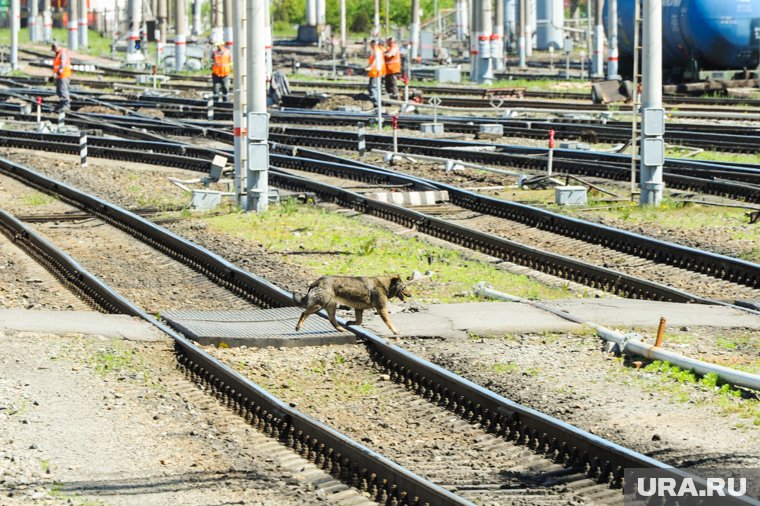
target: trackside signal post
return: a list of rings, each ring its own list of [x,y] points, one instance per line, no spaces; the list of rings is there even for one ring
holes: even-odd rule
[[[664,111],[662,107],[662,0],[643,0],[643,66],[642,70],[643,80],[643,91],[641,112],[640,183],[640,204],[655,206],[661,204],[664,187],[663,172],[665,145],[663,137],[665,128]]]

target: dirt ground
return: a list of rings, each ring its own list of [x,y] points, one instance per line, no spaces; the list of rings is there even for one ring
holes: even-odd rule
[[[298,474],[315,468],[249,426],[196,387],[172,366],[171,343],[134,343],[94,337],[29,334],[0,334],[0,485],[0,503],[5,505],[28,504],[200,505],[217,504],[292,505],[323,503],[329,495]]]

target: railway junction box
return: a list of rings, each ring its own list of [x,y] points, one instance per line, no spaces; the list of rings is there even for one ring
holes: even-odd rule
[[[461,83],[461,69],[454,67],[440,67],[435,70],[435,79],[440,83]]]
[[[444,133],[444,123],[420,123],[420,131],[423,133],[427,133],[436,135]]]
[[[555,189],[555,202],[559,205],[587,205],[587,189],[583,186],[557,186]]]

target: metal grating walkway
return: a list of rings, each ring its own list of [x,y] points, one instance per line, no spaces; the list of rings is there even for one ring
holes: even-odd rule
[[[299,333],[294,330],[295,325],[302,312],[302,308],[294,307],[281,308],[256,310],[212,311],[182,310],[173,310],[162,313],[162,317],[176,330],[202,345],[265,347],[287,347],[310,346],[333,344],[353,344],[356,340],[354,334],[336,331],[328,321],[317,315],[309,316]]]

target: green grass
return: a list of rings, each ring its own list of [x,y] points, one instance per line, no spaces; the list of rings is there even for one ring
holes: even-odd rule
[[[56,197],[43,193],[39,192],[35,192],[24,196],[22,200],[25,205],[36,207],[41,207],[46,206],[58,201]]]
[[[140,354],[137,350],[121,341],[111,341],[101,348],[93,351],[88,356],[84,357],[84,363],[100,375],[105,377],[113,375],[130,377],[160,391],[165,388],[153,377],[152,368]]]
[[[414,270],[435,272],[434,282],[413,285],[413,292],[419,300],[442,302],[476,300],[471,288],[477,281],[485,281],[498,290],[531,299],[548,299],[573,297],[569,290],[551,288],[525,277],[501,271],[490,264],[471,260],[459,252],[431,244],[426,241],[399,235],[387,230],[362,223],[359,217],[348,217],[310,206],[286,203],[261,214],[235,214],[206,218],[211,230],[235,236],[262,246],[268,251],[284,253],[287,261],[321,275],[365,275],[400,274],[407,277]]]
[[[704,151],[688,158],[695,160],[701,160],[723,162],[743,163],[756,164],[760,165],[760,154],[748,153],[736,153],[712,151]],[[678,156],[683,154],[683,150],[676,150],[672,151],[673,155],[669,149],[667,155],[668,156]]]
[[[736,427],[746,427],[750,425],[760,428],[760,400],[755,394],[745,393],[729,384],[720,381],[717,375],[711,373],[702,377],[693,371],[680,368],[667,362],[653,361],[640,370],[632,369],[616,369],[615,375],[621,374],[632,377],[646,391],[664,393],[677,402],[686,403],[716,407],[724,416],[735,415],[744,421],[738,423]],[[709,394],[706,398],[704,394]]]
[[[88,48],[76,50],[78,52],[95,56],[110,56],[112,39],[109,37],[101,37],[97,31],[88,30]],[[53,28],[53,40],[66,44],[68,35],[67,29],[63,28]],[[21,28],[19,36],[19,41],[21,45],[33,44],[29,40],[29,32],[28,28]],[[6,45],[10,45],[10,30],[6,28],[0,30],[0,44]],[[33,45],[38,49],[45,49],[49,50],[49,45],[45,43],[37,43]],[[53,54],[51,50],[50,54],[52,59]]]

